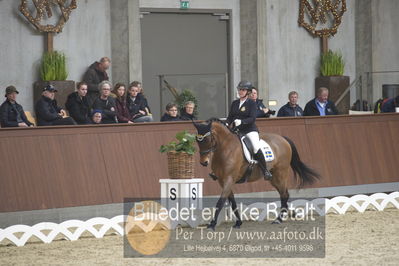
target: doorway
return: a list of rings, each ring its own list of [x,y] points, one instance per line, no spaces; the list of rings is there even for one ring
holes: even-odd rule
[[[168,12],[144,12],[141,21],[142,54],[143,60],[143,83],[144,91],[149,102],[155,121],[159,121],[167,103],[174,101],[174,97],[165,85],[165,81],[180,92],[186,89],[192,92],[198,101],[199,108],[198,119],[206,119],[213,117],[226,117],[229,98],[228,88],[229,74],[229,13],[190,13]]]

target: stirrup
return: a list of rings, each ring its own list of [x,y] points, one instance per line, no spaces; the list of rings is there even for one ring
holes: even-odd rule
[[[272,178],[273,177],[271,172],[266,168],[264,171],[264,179],[267,180],[271,180]]]

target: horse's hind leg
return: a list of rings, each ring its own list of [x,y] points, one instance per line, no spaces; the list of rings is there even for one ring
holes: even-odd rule
[[[242,221],[238,211],[237,204],[235,200],[235,198],[233,193],[232,191],[228,198],[229,201],[231,205],[231,207],[237,219],[235,225],[232,227],[236,228],[240,228],[241,224],[242,226]]]
[[[288,201],[289,197],[288,188],[289,168],[285,169],[276,169],[271,184],[276,188],[280,195],[281,207],[280,213],[276,219],[271,223],[275,224],[279,224],[283,222],[286,218],[288,214]]]

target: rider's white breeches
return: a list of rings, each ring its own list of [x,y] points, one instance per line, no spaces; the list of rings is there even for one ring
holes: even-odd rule
[[[260,142],[259,133],[255,131],[245,134],[250,140],[252,144],[253,148],[254,155],[255,154],[256,154],[260,148]]]

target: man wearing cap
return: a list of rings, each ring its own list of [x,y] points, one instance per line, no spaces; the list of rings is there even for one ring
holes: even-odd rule
[[[7,86],[5,94],[6,99],[4,103],[0,107],[1,123],[1,127],[30,127],[34,125],[27,119],[23,107],[16,102],[17,94],[20,94],[14,86]]]
[[[66,117],[66,112],[61,107],[57,106],[57,103],[55,99],[55,92],[58,92],[52,85],[48,85],[43,89],[42,96],[36,104],[35,108],[38,124],[38,126],[43,126],[66,125],[77,125],[73,118],[69,117]]]
[[[272,177],[272,175],[268,169],[267,170],[266,160],[263,153],[260,149],[260,140],[258,131],[257,127],[255,123],[257,112],[257,106],[255,102],[247,97],[251,92],[253,87],[250,81],[241,81],[237,86],[239,98],[232,103],[229,114],[227,120],[228,124],[237,128],[241,134],[246,135],[251,142],[253,147],[253,151],[255,158],[258,162],[264,174],[264,178],[269,181]]]

